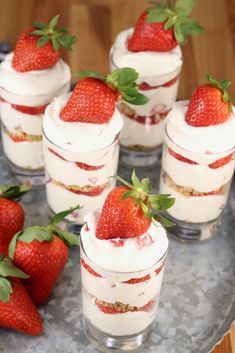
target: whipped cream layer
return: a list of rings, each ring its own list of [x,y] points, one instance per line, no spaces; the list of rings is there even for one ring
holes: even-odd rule
[[[96,265],[101,267],[107,270],[125,273],[139,271],[143,271],[151,267],[161,259],[168,249],[168,240],[164,229],[160,224],[154,225],[153,222],[147,232],[141,236],[133,238],[121,239],[124,243],[124,245],[120,247],[114,245],[113,240],[102,240],[97,238],[95,234],[100,212],[96,210],[96,211],[87,215],[84,219],[88,226],[89,230],[87,232],[84,225],[81,232],[83,247],[87,257]],[[131,275],[127,274],[127,278]]]
[[[119,33],[111,50],[110,55],[111,67],[112,69],[124,67],[132,67],[140,74],[139,81],[145,81],[150,85],[163,84],[171,79],[178,74],[182,65],[182,54],[181,50],[179,46],[168,52],[153,52],[149,51],[137,52],[132,52],[128,50],[127,45],[128,38],[132,35],[134,29],[130,28]]]
[[[68,65],[61,59],[51,68],[46,70],[41,70],[25,72],[19,72],[15,70],[12,66],[12,62],[14,53],[11,53],[6,56],[5,60],[1,63],[0,68],[0,93],[3,98],[13,103],[19,103],[14,100],[18,99],[13,95],[21,96],[20,103],[23,104],[22,100],[24,96],[28,97],[28,102],[23,101],[25,105],[31,105],[37,102],[34,102],[33,97],[42,96],[46,96],[49,101],[52,97],[49,96],[55,96],[57,91],[60,92],[61,88],[69,83],[71,76],[70,70]]]
[[[168,136],[168,143],[171,148],[171,141],[175,142],[173,144],[175,152],[182,154],[182,149],[186,150],[182,155],[198,163],[209,164],[227,155],[229,151],[235,147],[235,116],[233,113],[227,121],[221,124],[204,127],[195,127],[188,124],[185,120],[185,115],[188,105],[188,101],[179,101],[181,102],[176,102],[167,117],[166,126],[166,132]]]
[[[57,146],[65,150],[65,158],[69,160],[74,160],[74,155],[70,152],[83,152],[96,151],[105,147],[113,143],[123,126],[123,121],[120,114],[116,108],[113,115],[113,116],[109,122],[102,124],[96,124],[76,122],[66,122],[60,119],[60,113],[62,109],[66,104],[71,94],[66,94],[55,99],[46,109],[43,124],[43,129],[44,133],[49,140]]]

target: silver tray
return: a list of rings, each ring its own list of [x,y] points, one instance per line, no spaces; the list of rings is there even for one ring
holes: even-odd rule
[[[156,327],[149,340],[139,352],[146,353],[208,353],[229,329],[235,315],[235,192],[235,187],[233,186],[227,208],[224,213],[223,222],[217,237],[207,242],[188,244],[170,240],[170,251],[166,268]],[[44,334],[40,337],[36,338],[0,329],[0,353],[93,353],[98,352],[88,342],[83,332],[81,305],[79,255],[79,249],[71,249],[70,254],[70,259],[54,290],[53,294],[48,304],[40,307],[40,313],[44,320]],[[42,224],[47,224],[49,219],[44,190],[30,192],[23,200],[26,213],[27,225]],[[6,164],[0,148],[0,183],[11,183],[13,179]],[[157,186],[158,169],[140,173],[140,177],[149,174]],[[120,169],[119,174],[126,177],[130,175],[130,171]]]

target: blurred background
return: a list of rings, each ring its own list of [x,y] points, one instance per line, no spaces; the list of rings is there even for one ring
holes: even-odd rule
[[[61,14],[59,25],[69,27],[69,32],[76,35],[78,40],[74,47],[74,51],[64,54],[64,59],[70,64],[73,74],[82,69],[96,70],[104,73],[108,73],[108,52],[118,32],[135,24],[137,17],[149,4],[147,0],[0,0],[0,41],[6,40],[14,47],[18,35],[25,29],[31,25],[33,21],[48,22],[55,14]],[[184,61],[183,72],[181,77],[179,99],[188,98],[197,84],[203,82],[207,72],[219,79],[229,79],[233,83],[229,91],[235,103],[235,0],[197,0],[192,16],[206,29],[203,33],[196,37],[192,37],[183,48]]]

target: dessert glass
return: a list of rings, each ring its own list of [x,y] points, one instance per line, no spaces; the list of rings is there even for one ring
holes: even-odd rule
[[[60,119],[60,111],[66,104],[71,94],[67,94],[56,98],[46,109],[45,115],[43,121],[43,146],[45,166],[46,182],[46,189],[48,204],[53,214],[60,212],[67,208],[75,207],[79,204],[82,208],[66,217],[68,225],[72,227],[73,231],[79,231],[81,226],[84,222],[83,218],[85,214],[103,206],[105,199],[110,191],[115,185],[115,178],[109,177],[116,175],[118,163],[119,151],[119,134],[123,124],[122,119],[117,109],[116,109],[110,121],[106,124],[73,123],[64,121]]]
[[[1,98],[0,111],[1,117],[3,150],[11,170],[15,176],[20,181],[29,180],[34,186],[44,184],[44,167],[42,141],[42,123],[43,115],[47,105],[52,101],[55,96],[65,93],[69,90],[69,82],[68,82],[50,95],[32,96],[32,97],[13,94],[2,88],[0,89]]]
[[[169,228],[168,232],[179,239],[186,240],[202,240],[207,239],[215,235],[220,224],[222,213],[226,204],[233,175],[235,163],[235,147],[231,149],[218,153],[196,153],[181,147],[168,135],[168,118],[166,118],[165,131],[162,160],[162,166],[160,178],[160,193],[170,193],[176,200],[172,208],[166,211],[167,217],[177,224],[175,227]],[[223,165],[219,166],[218,161],[223,159],[227,162]]]
[[[120,162],[129,168],[138,167],[146,167],[153,166],[160,163],[163,135],[163,130],[164,120],[166,116],[171,109],[176,100],[178,91],[179,80],[182,64],[182,58],[178,65],[172,70],[170,66],[163,74],[159,73],[159,65],[158,61],[152,69],[151,74],[147,75],[143,74],[143,67],[137,67],[134,63],[128,62],[128,66],[135,68],[140,74],[138,80],[139,92],[147,96],[150,100],[147,104],[140,106],[133,105],[125,102],[120,102],[118,106],[124,121],[124,127],[120,135],[121,151]],[[111,48],[110,55],[110,66],[111,70],[119,68],[115,62],[114,55],[115,45]],[[125,32],[130,36],[131,30],[120,33],[119,38]],[[146,59],[146,65],[148,65],[148,59]],[[132,53],[132,55],[136,54],[139,55],[139,53]],[[164,60],[163,58],[159,60]]]
[[[14,51],[6,56],[0,67],[0,110],[2,125],[2,131],[3,149],[9,163],[10,167],[16,178],[20,181],[24,181],[28,179],[33,185],[40,185],[44,184],[44,167],[42,145],[42,119],[46,107],[56,96],[69,91],[70,79],[71,76],[69,66],[61,59],[52,67],[48,69],[23,72],[16,71],[13,66]]]
[[[115,351],[125,351],[134,350],[140,347],[148,338],[155,323],[156,316],[167,253],[167,249],[161,258],[156,261],[151,267],[146,266],[145,270],[129,272],[121,272],[109,270],[99,266],[88,257],[84,248],[83,236],[81,236],[80,246],[81,250],[81,268],[83,317],[85,332],[88,338],[93,345],[100,350],[106,352],[110,350]],[[81,235],[86,236],[86,226],[84,224]],[[139,283],[135,283],[135,279],[142,279]]]

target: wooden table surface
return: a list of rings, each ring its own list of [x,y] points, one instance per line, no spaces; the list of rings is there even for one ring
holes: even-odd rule
[[[18,0],[0,0],[0,40],[8,40],[13,47],[18,36],[25,28],[29,27],[34,20],[46,22],[56,14],[61,14],[61,24],[69,27],[71,33],[77,35],[78,40],[73,52],[68,53],[65,58],[69,63],[74,74],[82,69],[97,70],[104,73],[108,72],[108,53],[117,33],[123,29],[133,26],[139,14],[148,4],[148,0]],[[205,74],[210,73],[219,79],[230,79],[233,84],[230,89],[230,94],[235,103],[235,0],[197,0],[193,15],[205,28],[205,32],[199,36],[191,38],[183,49],[184,61],[179,93],[179,98],[187,99],[197,84],[204,82]],[[213,353],[235,353],[235,324],[220,345],[216,347]]]

